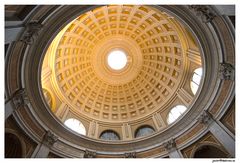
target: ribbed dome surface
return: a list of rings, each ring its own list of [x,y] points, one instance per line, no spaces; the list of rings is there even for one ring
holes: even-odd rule
[[[184,68],[183,65],[184,60],[182,47],[179,34],[176,30],[178,24],[174,19],[165,13],[150,7],[144,6],[106,6],[97,8],[82,15],[73,21],[69,27],[65,32],[57,48],[55,62],[56,67],[55,71],[59,87],[71,106],[83,114],[96,119],[116,121],[127,121],[142,117],[159,109],[173,97],[182,78]],[[112,69],[108,66],[107,59],[109,52],[115,49],[119,49],[125,51],[127,56],[127,64],[122,70],[116,70]]]

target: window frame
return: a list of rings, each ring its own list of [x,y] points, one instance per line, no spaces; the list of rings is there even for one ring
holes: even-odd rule
[[[85,135],[87,135],[87,131],[86,128],[83,123],[79,120],[75,118],[69,118],[65,120],[64,123],[65,126],[75,132],[79,134],[87,136]],[[72,120],[72,123],[75,123],[74,125],[77,125],[76,123],[78,123],[78,125],[79,128],[77,129],[72,128],[76,126],[73,126],[71,127],[69,123],[70,123],[69,121],[67,125],[66,122],[68,121]],[[83,130],[83,132],[81,131],[79,130]]]
[[[107,141],[117,141],[121,140],[121,138],[119,134],[115,131],[110,129],[102,131],[99,137],[99,139]],[[102,137],[104,134],[108,134],[106,133],[111,133],[115,134],[115,136],[119,139],[103,139]]]
[[[176,105],[170,109],[169,113],[168,111],[167,120],[167,124],[169,125],[173,123],[179,119],[180,119],[180,116],[181,118],[183,114],[187,111],[187,107],[185,105],[179,104],[177,105]],[[185,108],[183,112],[178,111],[180,112],[178,112],[180,115],[176,117],[173,116],[173,118],[176,118],[174,120],[170,122],[169,119],[170,114],[173,115],[175,114],[172,112],[172,111],[176,109],[178,108],[176,107],[180,107],[179,106],[183,107],[182,106]]]
[[[155,128],[149,125],[143,125],[139,127],[135,130],[134,137],[137,138],[148,136],[157,131],[154,129]],[[138,132],[143,129],[145,128],[149,128],[152,129],[153,132],[146,134],[148,135],[137,136]]]
[[[202,78],[203,68],[201,67],[197,68],[193,71],[193,72],[190,83],[190,87],[193,94],[195,95],[197,92],[199,88]],[[200,78],[199,83],[197,83],[197,82],[193,80],[194,76],[199,76]],[[195,71],[199,71],[197,70],[201,70],[201,75]],[[197,87],[196,91],[195,89],[194,86],[195,87]]]

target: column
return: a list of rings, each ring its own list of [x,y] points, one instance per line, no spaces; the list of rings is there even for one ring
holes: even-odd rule
[[[214,120],[212,116],[209,112],[205,111],[204,111],[198,119],[199,122],[207,126],[212,134],[216,137],[216,138],[225,148],[234,158],[235,156],[235,142],[234,138],[233,138],[218,124],[216,120]]]
[[[176,143],[174,139],[172,139],[164,143],[163,144],[164,148],[167,150],[170,158],[183,158],[183,156],[180,151],[176,148]]]
[[[51,131],[47,131],[47,132],[44,136],[42,141],[41,144],[39,144],[35,150],[32,155],[32,158],[47,158],[50,150],[53,145],[57,140],[58,139]]]

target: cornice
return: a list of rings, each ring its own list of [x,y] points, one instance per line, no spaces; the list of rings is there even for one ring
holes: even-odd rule
[[[28,51],[23,52],[26,58],[24,72],[18,72],[24,74],[24,84],[31,105],[30,110],[34,119],[45,128],[47,128],[53,132],[60,140],[67,140],[64,145],[72,146],[66,142],[68,141],[77,146],[90,150],[102,151],[110,154],[115,152],[120,153],[135,151],[139,151],[144,150],[148,147],[158,146],[170,138],[180,137],[183,130],[184,132],[190,128],[189,124],[193,123],[204,108],[204,105],[208,107],[204,109],[210,109],[211,105],[207,104],[209,100],[214,100],[214,97],[217,97],[217,94],[211,94],[214,92],[213,88],[220,89],[216,84],[216,78],[212,74],[216,73],[219,62],[218,57],[214,56],[217,50],[209,28],[208,28],[211,23],[206,23],[200,22],[185,6],[161,6],[160,8],[165,10],[165,11],[175,15],[183,22],[188,25],[198,39],[198,42],[201,47],[201,51],[204,56],[204,68],[210,72],[205,71],[205,78],[200,87],[202,90],[197,96],[189,112],[177,123],[169,127],[157,134],[142,139],[130,141],[123,141],[112,143],[107,143],[103,141],[93,139],[82,136],[72,134],[67,130],[49,113],[48,109],[44,103],[40,93],[40,71],[42,60],[48,46],[53,38],[60,30],[64,26],[76,16],[89,9],[95,8],[92,6],[88,6],[81,10],[76,6],[63,6],[55,12],[55,14],[50,17],[45,21],[41,20],[44,23],[38,35],[43,37],[36,37],[36,41],[29,45]],[[30,127],[25,125],[25,129],[31,131]],[[19,122],[25,120],[19,118]],[[11,71],[7,76],[8,78],[11,74]],[[224,99],[227,101],[230,97]],[[57,149],[54,145],[52,148]],[[33,138],[36,135],[32,134]],[[43,14],[43,11],[39,12]],[[56,143],[58,143],[58,139]]]

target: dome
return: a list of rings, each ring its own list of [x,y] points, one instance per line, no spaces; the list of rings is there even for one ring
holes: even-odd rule
[[[201,55],[196,40],[188,29],[177,19],[163,11],[153,6],[129,5],[110,5],[95,8],[82,14],[70,22],[60,31],[51,44],[47,51],[43,65],[50,63],[52,71],[52,83],[42,83],[43,89],[50,84],[57,93],[57,97],[61,103],[67,104],[72,114],[80,120],[86,119],[90,121],[94,120],[100,123],[107,123],[110,129],[116,128],[112,124],[120,126],[124,123],[135,123],[140,120],[145,121],[150,117],[157,113],[164,122],[162,124],[167,126],[167,122],[166,118],[161,118],[169,113],[174,104],[179,104],[190,105],[194,95],[190,92],[187,99],[181,94],[182,90],[189,89],[190,78],[185,76],[192,73],[195,67],[201,67]],[[191,58],[189,54],[191,49],[198,55],[198,59]],[[195,60],[193,63],[189,63],[190,59]]]

